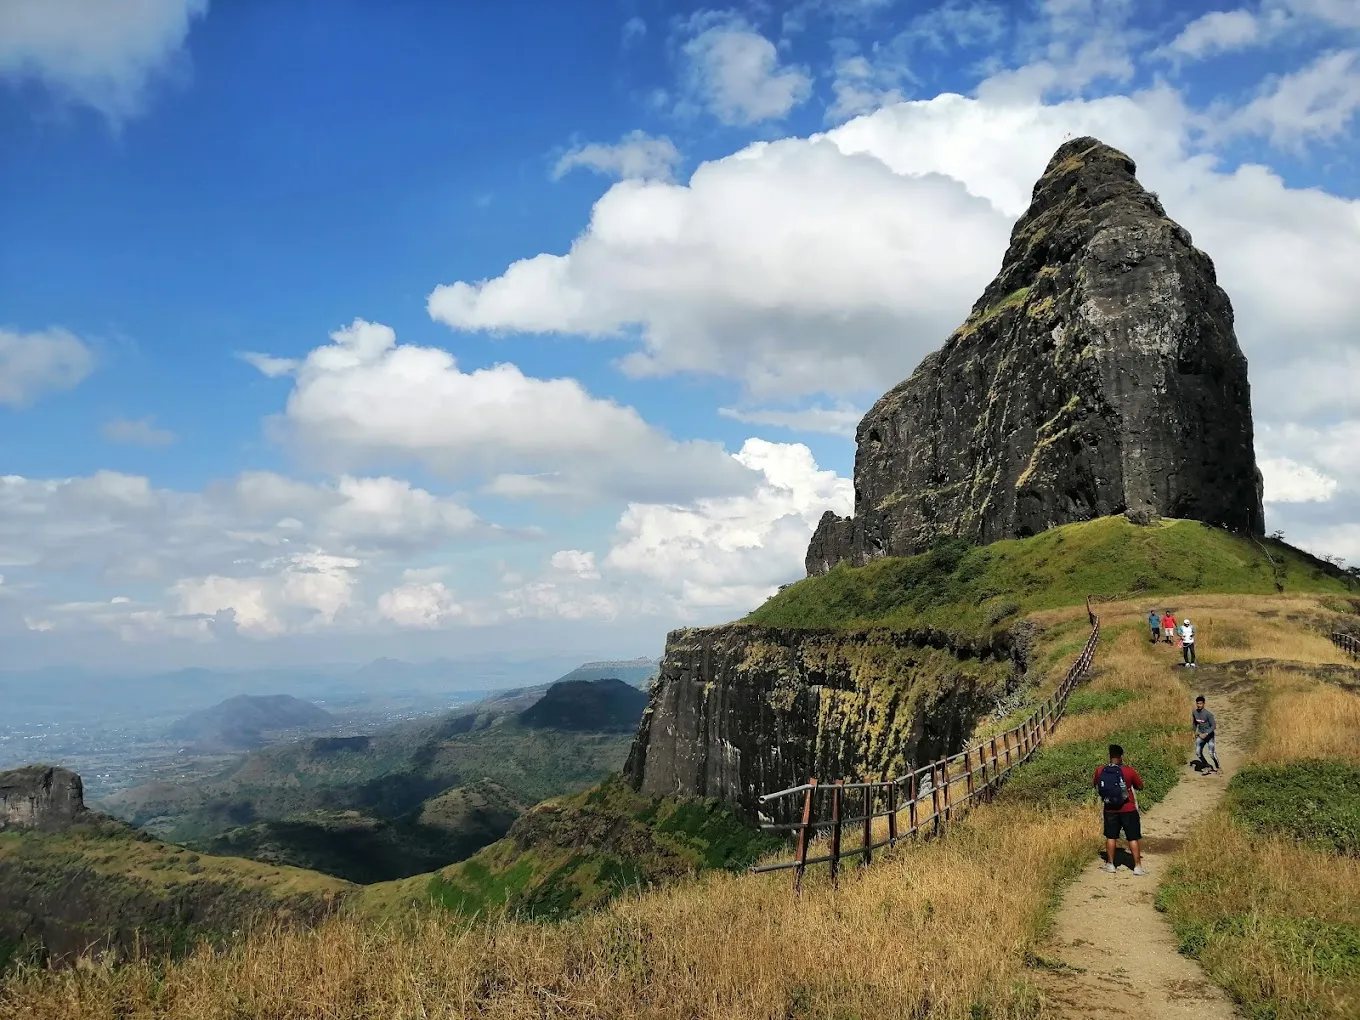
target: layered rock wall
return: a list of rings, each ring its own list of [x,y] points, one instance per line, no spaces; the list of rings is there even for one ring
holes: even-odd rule
[[[885,778],[956,749],[978,719],[1024,672],[1027,646],[1023,636],[1005,632],[972,642],[940,633],[805,631],[735,624],[723,627],[674,631],[668,638],[665,658],[624,772],[633,786],[648,795],[684,794],[717,797],[753,821],[761,794],[806,782],[810,777]]]
[[[1233,311],[1209,258],[1136,180],[1133,160],[1092,138],[1078,138],[1060,146],[1034,189],[1031,206],[1016,224],[1000,272],[941,350],[926,357],[911,377],[880,398],[858,427],[853,518],[825,514],[806,553],[807,573],[820,574],[841,561],[860,566],[877,556],[918,554],[944,534],[981,542],[1031,535],[1056,525],[1130,511],[1190,519],[1257,534],[1264,530],[1260,477],[1255,462],[1247,365],[1233,332]]]

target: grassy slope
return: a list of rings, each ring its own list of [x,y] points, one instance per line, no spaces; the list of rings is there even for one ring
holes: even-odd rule
[[[527,805],[495,783],[486,780],[442,792],[406,815],[390,822],[358,811],[312,811],[238,827],[192,845],[205,852],[311,869],[361,884],[392,880],[432,870],[468,856],[503,836]]]
[[[217,938],[244,928],[256,919],[289,916],[318,919],[335,901],[355,888],[348,883],[311,871],[196,853],[160,842],[115,821],[96,816],[61,833],[11,832],[0,834],[0,937],[38,939],[60,955],[95,945],[113,945],[127,951],[136,936],[152,951],[173,951],[200,937]]]
[[[1225,807],[1190,841],[1159,894],[1158,906],[1169,913],[1184,952],[1196,956],[1253,1020],[1348,1020],[1360,1014],[1360,699],[1354,693],[1310,680],[1299,671],[1275,671],[1264,676],[1266,703],[1254,762],[1234,775]]]
[[[380,915],[427,903],[461,914],[480,914],[503,907],[529,917],[550,918],[596,907],[624,891],[711,869],[741,870],[778,843],[745,826],[729,811],[713,800],[644,797],[614,777],[585,792],[539,805],[515,823],[510,835],[472,857],[433,874],[368,888],[358,902],[360,909]]]
[[[745,622],[788,627],[932,627],[950,631],[983,632],[1024,613],[1080,604],[1087,594],[1163,596],[1202,592],[1254,594],[1302,591],[1344,593],[1351,589],[1338,569],[1282,543],[1265,538],[1259,543],[1192,521],[1166,520],[1152,527],[1136,527],[1120,516],[1058,527],[1031,538],[998,542],[974,549],[948,541],[930,553],[912,557],[879,559],[860,569],[841,565],[826,574],[791,584],[745,618]]]

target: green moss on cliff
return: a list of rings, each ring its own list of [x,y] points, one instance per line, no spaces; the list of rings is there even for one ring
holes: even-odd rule
[[[933,627],[959,634],[983,634],[996,627],[993,617],[1001,603],[1014,601],[1023,612],[1080,604],[1087,594],[1185,594],[1198,592],[1268,594],[1278,591],[1344,593],[1354,585],[1336,568],[1284,543],[1270,539],[1254,540],[1192,521],[1166,519],[1151,527],[1134,526],[1121,516],[1061,526],[1032,537],[970,548],[959,540],[945,540],[929,553],[917,556],[884,558],[858,569],[841,564],[828,573],[791,584],[745,618],[745,622],[787,628]]]

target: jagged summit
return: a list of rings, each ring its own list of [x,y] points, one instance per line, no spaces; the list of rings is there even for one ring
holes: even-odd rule
[[[1192,519],[1258,535],[1264,530],[1260,475],[1256,469],[1246,360],[1235,338],[1231,305],[1208,256],[1193,246],[1189,232],[1168,218],[1158,198],[1138,184],[1134,160],[1094,138],[1081,137],[1060,145],[1033,189],[1031,205],[1016,223],[1000,271],[944,346],[874,405],[857,429],[854,517],[825,513],[807,551],[806,570],[815,575],[844,560],[859,566],[878,556],[919,553],[945,534],[980,542],[1032,535],[1055,525],[1129,511]]]

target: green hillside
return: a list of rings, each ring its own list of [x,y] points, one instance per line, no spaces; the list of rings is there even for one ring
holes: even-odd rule
[[[316,810],[253,823],[189,844],[203,852],[315,870],[364,885],[427,872],[470,855],[504,835],[528,805],[488,779],[462,787],[456,787],[431,798],[406,815],[391,820],[355,810],[332,811]]]
[[[179,951],[199,939],[224,940],[261,919],[291,919],[306,922],[324,917],[355,887],[346,882],[311,871],[201,854],[161,842],[114,820],[96,815],[61,832],[12,831],[0,833],[0,943],[7,943],[12,952],[30,947],[59,956],[108,948],[123,954],[138,944],[153,953]]]
[[[970,547],[961,540],[943,539],[932,552],[911,557],[880,559],[858,569],[841,564],[826,574],[805,579],[783,589],[746,617],[744,622],[790,628],[849,628],[873,625],[907,630],[928,627],[960,633],[981,633],[1005,624],[1024,613],[1081,603],[1086,595],[1271,594],[1277,592],[1348,592],[1357,584],[1338,568],[1273,538],[1256,540],[1187,520],[1166,520],[1140,527],[1119,516],[1056,527],[1033,537]]]
[[[356,902],[362,912],[386,916],[429,905],[469,916],[504,908],[526,916],[549,919],[602,905],[625,890],[653,885],[710,869],[742,870],[780,842],[748,827],[715,799],[643,797],[616,776],[583,793],[543,803],[519,818],[506,837],[469,858],[432,874],[367,887]]]

